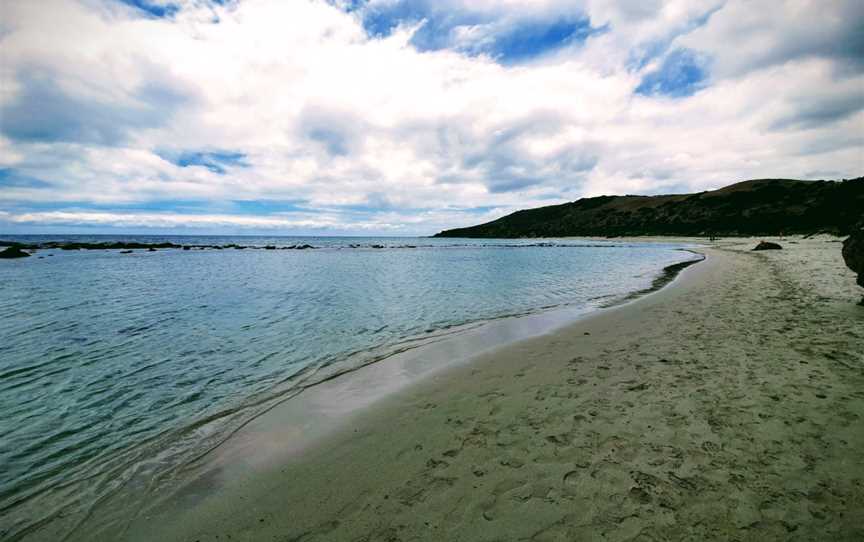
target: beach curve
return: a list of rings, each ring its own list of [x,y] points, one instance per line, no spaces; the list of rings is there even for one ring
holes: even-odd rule
[[[855,305],[854,277],[837,262],[838,245],[822,236],[787,244],[787,250],[771,254],[749,253],[750,243],[740,241],[708,249],[709,260],[684,272],[671,288],[586,318],[563,330],[483,355],[470,364],[450,369],[370,407],[352,419],[349,427],[325,438],[303,458],[270,467],[157,524],[145,515],[128,530],[129,539],[143,539],[158,533],[162,540],[191,540],[230,536],[234,540],[616,540],[669,538],[765,540],[810,539],[828,535],[840,541],[860,538],[863,462],[855,451],[864,446],[861,422],[864,411],[864,316]]]

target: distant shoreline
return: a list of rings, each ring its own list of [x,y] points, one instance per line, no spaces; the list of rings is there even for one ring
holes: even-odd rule
[[[396,237],[385,238],[373,237],[298,237],[294,236],[272,237],[261,236],[261,239],[325,240],[329,242],[336,240],[349,239],[358,241],[334,246],[323,243],[315,245],[304,242],[285,244],[275,244],[267,242],[256,244],[225,243],[221,244],[204,244],[195,242],[177,243],[168,241],[152,242],[143,242],[120,240],[92,242],[77,240],[59,240],[36,242],[28,242],[11,240],[0,236],[0,248],[12,247],[33,252],[44,250],[83,251],[122,251],[128,253],[136,251],[181,250],[304,250],[336,248],[341,249],[407,249],[430,248],[533,248],[537,247],[554,248],[614,247],[615,245],[595,244],[591,245],[566,243],[559,242],[564,240],[579,241],[618,242],[627,240],[609,238],[605,239],[585,237],[526,239],[517,240],[501,239],[490,239],[486,241],[506,241],[502,243],[479,243],[473,238],[463,238],[471,243],[448,245],[440,245],[440,238]],[[367,240],[384,240],[404,239],[416,241],[412,243],[387,243],[379,242],[371,243]],[[207,236],[169,236],[173,239],[200,239]],[[422,244],[417,241],[421,239],[437,239],[437,244]],[[635,238],[634,242],[650,242],[653,238],[646,237],[643,239]],[[140,236],[138,237],[163,239],[170,237],[156,236]],[[111,236],[128,240],[137,236]],[[233,236],[208,236],[218,238],[233,238]],[[70,235],[57,237],[92,237]],[[669,238],[670,242],[681,238]]]

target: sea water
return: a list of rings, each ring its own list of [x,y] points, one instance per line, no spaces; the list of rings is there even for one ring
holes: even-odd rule
[[[31,258],[0,261],[0,539],[25,537],[60,521],[70,531],[93,510],[133,486],[142,498],[175,480],[183,466],[206,455],[257,414],[322,379],[370,363],[387,363],[387,356],[432,336],[439,340],[464,326],[566,306],[592,309],[648,287],[666,266],[694,258],[675,244],[562,239],[530,240],[482,240],[417,238],[6,236],[10,240],[33,243],[57,240],[88,242],[127,241],[197,245],[314,246],[307,250],[163,250],[122,254],[116,250],[40,250]]]

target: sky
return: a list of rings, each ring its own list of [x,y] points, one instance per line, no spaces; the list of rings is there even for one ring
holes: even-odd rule
[[[653,194],[703,191],[754,178],[840,179],[864,174],[864,2],[857,0],[145,0],[0,0],[0,233],[138,233],[320,235],[429,235],[441,230],[485,222],[517,210],[607,194]]]

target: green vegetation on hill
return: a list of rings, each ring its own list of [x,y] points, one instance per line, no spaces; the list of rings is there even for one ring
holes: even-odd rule
[[[864,176],[855,179],[839,181],[809,181],[785,179],[763,179],[740,182],[717,190],[691,194],[644,196],[632,195],[585,198],[569,203],[519,211],[485,224],[439,232],[436,237],[504,238],[582,236],[697,235],[735,236],[793,234],[824,232],[847,234],[864,214]]]

